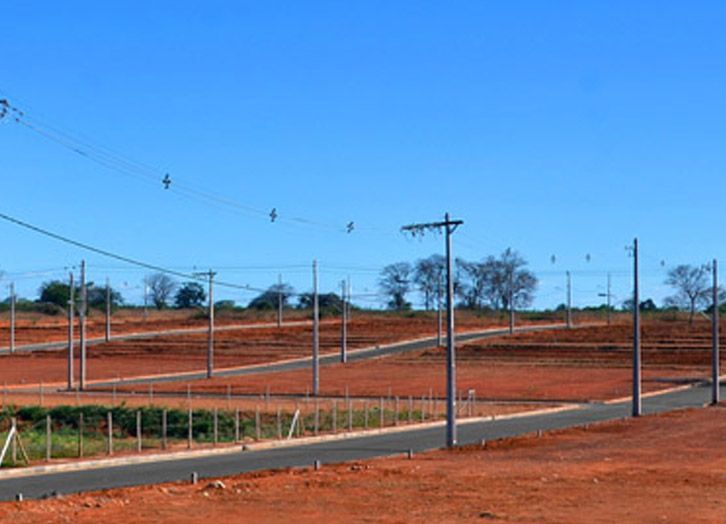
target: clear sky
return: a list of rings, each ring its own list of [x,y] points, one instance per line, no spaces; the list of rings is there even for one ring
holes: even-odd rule
[[[726,257],[722,238],[726,53],[726,3],[713,1],[509,2],[467,1],[92,1],[8,0],[2,4],[0,96],[24,111],[36,130],[7,119],[0,124],[1,212],[107,250],[181,271],[217,269],[221,280],[260,287],[275,283],[279,272],[301,292],[311,288],[310,261],[320,260],[322,291],[337,289],[340,279],[350,274],[356,293],[375,293],[377,272],[386,263],[419,258],[444,249],[441,236],[410,240],[398,232],[403,224],[441,219],[446,211],[466,222],[454,235],[454,254],[474,261],[511,247],[521,252],[541,279],[538,307],[563,302],[565,269],[574,271],[575,305],[599,304],[607,273],[613,272],[615,295],[626,298],[632,264],[623,246],[640,237],[644,296],[660,299],[669,291],[661,284],[668,267]],[[39,284],[87,258],[91,280],[110,278],[130,302],[138,300],[144,273],[0,221],[2,288],[15,279],[21,296],[34,297]],[[91,144],[148,167],[119,170],[102,165]],[[216,296],[247,302],[252,293],[219,288]],[[173,189],[164,191],[161,178],[169,172]],[[42,133],[55,137],[73,135],[63,146]],[[274,207],[281,217],[273,224],[266,214]]]

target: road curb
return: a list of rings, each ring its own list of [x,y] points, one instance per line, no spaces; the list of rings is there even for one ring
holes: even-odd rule
[[[259,451],[289,447],[311,445],[332,441],[352,439],[385,434],[392,434],[446,426],[446,420],[435,421],[376,429],[362,430],[345,433],[328,434],[287,440],[277,440],[252,443],[237,443],[221,447],[179,451],[83,461],[7,470],[0,470],[0,481],[13,478],[29,477],[42,474],[89,470],[102,468],[197,458],[201,457]],[[473,417],[457,420],[457,425],[464,425],[490,421],[493,422],[529,416],[535,416],[580,408],[577,406],[569,405],[557,407],[509,414],[497,416]]]

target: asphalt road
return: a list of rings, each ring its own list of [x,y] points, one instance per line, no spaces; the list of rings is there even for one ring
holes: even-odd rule
[[[430,337],[408,342],[397,343],[355,350],[348,350],[347,355],[347,361],[352,362],[401,353],[430,349],[437,347],[437,337]],[[214,377],[222,377],[248,375],[304,369],[310,368],[312,364],[312,357],[287,361],[218,370],[214,372]],[[197,372],[186,372],[161,376],[103,381],[95,381],[88,386],[93,389],[105,388],[120,384],[129,385],[194,380],[206,378],[206,370]],[[509,333],[508,328],[502,329],[463,333],[456,335],[456,343],[499,336]],[[530,326],[515,328],[515,332],[525,332],[565,328],[563,324],[540,326]],[[336,352],[323,355],[319,357],[319,365],[325,365],[340,363],[340,354]]]
[[[192,328],[134,333],[122,335],[114,335],[110,337],[110,341],[121,341],[145,339],[163,336],[169,336],[202,333],[206,333],[209,327],[202,327],[200,328]],[[69,347],[67,340],[65,341],[51,342],[18,346],[14,347],[16,352],[22,352],[61,349]],[[236,325],[215,327],[215,332],[231,331],[238,330],[248,330],[264,328],[277,327],[277,322],[273,323],[243,324]],[[106,342],[104,337],[87,338],[87,345],[94,345]],[[294,321],[283,323],[283,327],[311,324],[313,321]],[[0,355],[5,354],[10,354],[9,347],[0,348]],[[79,342],[76,334],[75,345],[77,346]]]
[[[188,480],[192,472],[197,472],[200,478],[223,476],[259,470],[309,466],[316,460],[326,463],[335,463],[403,453],[410,449],[417,452],[443,447],[445,443],[445,427],[435,427],[303,445],[256,451],[241,451],[237,453],[86,470],[33,475],[28,477],[0,479],[0,500],[11,500],[20,492],[26,498],[40,498],[53,493],[63,494],[184,480]],[[587,404],[575,409],[553,413],[498,420],[458,424],[458,443],[462,445],[531,433],[626,417],[630,415],[631,403],[627,401],[613,404]],[[642,399],[645,414],[687,407],[704,406],[710,399],[710,388],[703,385]]]

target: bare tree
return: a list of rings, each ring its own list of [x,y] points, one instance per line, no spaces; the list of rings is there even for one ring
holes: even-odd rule
[[[410,303],[406,301],[405,296],[410,291],[410,276],[412,272],[411,264],[407,262],[400,262],[385,266],[382,270],[379,279],[379,285],[381,292],[389,298],[387,306],[391,309],[402,310],[410,307]]]
[[[426,258],[417,260],[414,270],[413,282],[424,296],[424,305],[427,310],[432,308],[435,304],[435,298],[442,284],[443,276],[446,266],[446,261],[445,257],[439,254],[435,254]]]
[[[151,295],[151,299],[157,309],[160,310],[164,308],[172,295],[177,285],[173,279],[164,273],[156,273],[149,276],[147,280]]]
[[[525,268],[527,261],[511,248],[507,248],[499,257],[490,256],[480,263],[457,260],[457,266],[460,271],[461,283],[459,287],[459,294],[468,308],[480,308],[487,304],[494,309],[506,310],[510,304],[510,296],[514,303],[514,307],[523,308],[531,305],[538,282],[534,274],[529,270]]]
[[[457,273],[455,291],[456,295],[460,297],[464,306],[470,309],[481,309],[485,304],[485,296],[488,286],[488,279],[485,273],[485,263],[471,262],[458,258],[457,257],[456,262]]]
[[[710,270],[708,265],[695,266],[687,265],[680,265],[668,271],[667,277],[664,283],[676,289],[676,294],[666,298],[664,302],[668,306],[672,306],[681,309],[690,310],[689,324],[693,324],[696,309],[702,307],[706,307],[709,303],[711,288],[708,277]]]

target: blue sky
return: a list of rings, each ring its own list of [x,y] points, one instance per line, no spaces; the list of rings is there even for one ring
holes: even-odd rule
[[[222,280],[266,288],[280,273],[300,291],[310,289],[310,261],[320,260],[322,290],[336,290],[340,279],[350,274],[356,293],[375,293],[377,271],[386,264],[442,251],[442,238],[407,239],[398,232],[402,224],[440,219],[446,210],[466,222],[455,234],[454,253],[475,260],[511,247],[522,253],[541,279],[538,307],[562,302],[565,270],[573,270],[576,305],[598,303],[608,272],[613,272],[616,296],[628,295],[630,261],[623,246],[640,237],[644,296],[660,299],[669,291],[661,284],[668,267],[726,257],[720,234],[723,179],[725,7],[721,2],[467,2],[178,1],[64,2],[11,0],[3,3],[1,97],[5,97],[43,129],[54,128],[153,168],[133,175],[108,168],[8,119],[0,124],[2,194],[0,212],[114,252],[181,271],[216,268]],[[4,246],[0,267],[25,296],[33,296],[41,281],[60,276],[83,257],[88,260],[90,278],[100,281],[109,276],[131,302],[139,299],[141,279],[146,272],[63,245],[7,223],[0,223]],[[235,202],[235,207],[176,191],[181,186]],[[246,302],[252,294],[220,287],[217,296]],[[173,189],[165,192],[160,177],[169,172]],[[264,214],[274,207],[281,216],[274,224]],[[353,234],[343,232],[349,220],[357,225]]]

